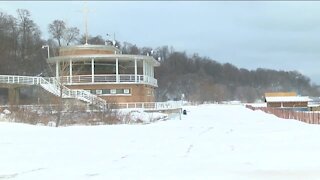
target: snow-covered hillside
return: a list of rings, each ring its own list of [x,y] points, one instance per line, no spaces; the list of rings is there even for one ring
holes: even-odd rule
[[[221,180],[230,179],[234,180],[249,179],[320,179],[320,158],[319,154],[320,150],[320,126],[306,124],[293,120],[284,120],[259,111],[252,111],[240,105],[204,105],[195,107],[186,107],[188,114],[179,119],[158,122],[146,125],[77,126],[57,128],[0,122],[0,179],[68,179],[112,179],[148,180],[155,179],[178,179],[189,180],[217,179]]]

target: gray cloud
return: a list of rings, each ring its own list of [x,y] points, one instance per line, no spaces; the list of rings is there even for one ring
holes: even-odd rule
[[[318,73],[319,62],[320,22],[320,2],[284,1],[285,2],[270,1],[260,2],[256,1],[247,2],[243,1],[239,2],[227,1],[228,2],[204,1],[199,2],[193,1],[164,1],[138,2],[132,1],[128,2],[122,1],[118,2],[114,1],[88,1],[88,5],[93,12],[89,16],[89,32],[94,35],[116,32],[118,40],[131,42],[141,46],[149,46],[156,47],[162,45],[172,45],[178,50],[182,51],[186,50],[189,54],[195,53],[215,59],[221,62],[229,62],[238,66],[253,69],[262,67],[285,70],[297,70],[311,77],[314,82],[320,83],[320,73]],[[14,15],[17,8],[25,8],[30,10],[35,21],[41,28],[46,39],[47,37],[47,25],[55,19],[63,19],[73,26],[83,27],[83,21],[81,11],[84,2],[70,1],[49,1],[7,2],[1,1],[0,8]]]

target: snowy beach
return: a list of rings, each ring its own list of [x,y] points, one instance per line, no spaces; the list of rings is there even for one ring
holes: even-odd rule
[[[0,122],[0,179],[114,179],[182,179],[186,180],[211,179],[291,179],[319,179],[320,155],[319,157],[320,145],[317,140],[320,135],[320,126],[307,124],[298,121],[281,119],[269,114],[258,111],[252,111],[240,105],[203,105],[183,107],[187,110],[187,115],[182,115],[182,121],[178,118],[145,125],[78,126],[62,127],[57,128],[4,122]]]

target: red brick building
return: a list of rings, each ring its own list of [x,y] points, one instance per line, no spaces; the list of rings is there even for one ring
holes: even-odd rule
[[[63,84],[71,89],[82,89],[90,92],[110,102],[116,102],[120,103],[127,102],[153,102],[155,99],[155,89],[157,86],[157,81],[154,77],[154,68],[161,64],[151,56],[147,55],[140,55],[122,54],[118,48],[110,45],[86,45],[60,47],[59,56],[48,58],[47,62],[55,66],[55,70],[56,76]]]

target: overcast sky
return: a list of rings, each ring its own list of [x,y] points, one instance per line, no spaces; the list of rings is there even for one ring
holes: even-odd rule
[[[269,68],[279,70],[296,70],[310,77],[313,83],[320,84],[320,2],[313,1],[309,2],[287,1],[282,2],[270,1],[263,2],[259,1],[229,1],[225,2],[205,1],[200,2],[192,1],[158,1],[127,1],[114,2],[110,1],[88,1],[87,6],[91,12],[89,14],[88,27],[90,35],[102,35],[105,39],[105,34],[115,33],[118,41],[122,42],[126,41],[135,44],[140,47],[149,46],[154,48],[164,45],[172,46],[179,51],[185,51],[189,54],[197,53],[201,56],[207,56],[222,63],[229,62],[240,68],[254,69],[259,68]],[[16,15],[16,9],[27,9],[31,12],[32,18],[39,26],[45,39],[49,38],[47,31],[47,25],[56,19],[64,20],[71,26],[77,26],[83,34],[84,27],[82,10],[84,6],[84,1],[15,1],[11,2],[0,1],[0,10],[12,15]]]

